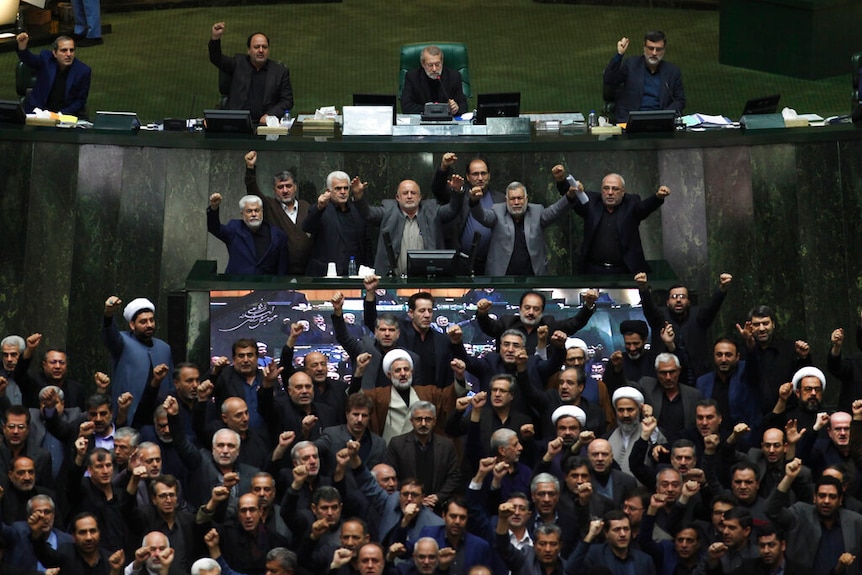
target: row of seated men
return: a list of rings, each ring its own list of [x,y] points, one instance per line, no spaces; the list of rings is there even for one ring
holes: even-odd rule
[[[365,198],[367,183],[342,171],[333,171],[326,177],[325,190],[313,203],[299,197],[296,176],[287,170],[274,174],[272,197],[262,195],[256,179],[257,152],[246,153],[246,195],[239,200],[240,218],[220,223],[221,192],[211,194],[207,211],[207,230],[227,245],[229,258],[225,273],[324,276],[332,262],[338,275],[347,275],[351,258],[357,265],[372,266],[378,274],[406,275],[408,250],[455,249],[466,255],[458,272],[467,276],[472,261],[474,274],[496,276],[509,275],[536,276],[548,274],[545,228],[573,211],[584,220],[584,237],[576,268],[584,274],[632,274],[649,270],[639,234],[639,223],[660,207],[671,190],[662,185],[654,195],[644,198],[626,193],[624,177],[611,173],[603,178],[600,192],[585,191],[583,184],[567,173],[563,165],[553,167],[552,176],[561,198],[549,206],[530,202],[525,184],[511,181],[503,194],[493,189],[488,159],[476,157],[468,162],[463,176],[454,172],[457,154],[445,152],[431,184],[433,199],[424,199],[419,183],[409,178],[399,182],[394,199],[383,199],[381,206],[372,206]],[[372,254],[370,228],[379,228],[376,253]]]
[[[302,371],[292,367],[293,346],[303,326],[293,325],[280,360],[260,370],[255,340],[237,339],[231,357],[215,358],[205,371],[192,364],[151,361],[164,342],[154,337],[155,305],[143,298],[132,299],[121,312],[129,330],[120,332],[115,315],[123,304],[117,296],[107,298],[101,334],[113,358],[112,375],[94,374],[95,395],[68,377],[68,359],[61,350],[46,350],[40,369],[29,369],[43,338],[40,333],[1,341],[6,374],[1,381],[4,443],[0,446],[3,572],[102,573],[293,573],[326,570],[339,574],[536,573],[693,573],[856,572],[862,525],[858,467],[862,400],[857,400],[861,360],[842,357],[843,329],[834,330],[827,365],[842,386],[839,410],[829,415],[821,406],[827,377],[812,365],[807,343],[780,338],[770,309],[755,306],[735,338],[720,338],[710,346],[703,337],[733,279],[724,274],[709,306],[690,306],[684,286],[672,289],[665,308],[644,310],[646,318],[665,317],[656,344],[647,349],[639,321],[622,323],[626,351],[617,350],[603,381],[585,377],[586,346],[570,337],[587,323],[597,296],[593,291],[576,317],[559,320],[545,315],[541,294],[525,292],[519,315],[482,319],[480,325],[499,340],[497,351],[475,358],[465,350],[459,325],[445,335],[429,329],[433,298],[421,292],[412,297],[406,319],[378,313],[374,336],[343,342],[356,368],[349,383],[328,377],[327,358],[316,351],[305,356]],[[345,299],[337,292],[332,299],[334,324],[338,327]],[[368,277],[366,311],[374,310],[375,277]],[[626,368],[645,369],[644,357],[653,371],[635,379]],[[638,276],[643,299],[650,299],[647,277]]]

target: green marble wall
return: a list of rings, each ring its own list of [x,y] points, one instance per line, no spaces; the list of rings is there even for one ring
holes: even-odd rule
[[[494,188],[502,191],[511,180],[523,181],[533,202],[549,204],[559,197],[549,175],[552,166],[561,162],[590,189],[598,189],[603,175],[615,171],[625,176],[627,192],[647,196],[664,183],[673,190],[662,209],[642,223],[641,232],[648,259],[667,258],[681,279],[702,295],[713,289],[721,272],[729,271],[736,280],[714,332],[730,333],[752,305],[766,303],[776,307],[780,328],[789,338],[806,338],[812,345],[816,362],[822,364],[830,331],[839,325],[851,330],[862,304],[862,257],[856,248],[862,241],[862,140],[830,141],[708,147],[639,146],[601,149],[594,145],[567,151],[508,150],[487,152]],[[167,294],[183,290],[184,279],[196,260],[215,259],[223,270],[227,256],[222,243],[206,234],[204,212],[209,194],[217,191],[226,196],[222,218],[236,217],[234,207],[244,192],[244,148],[218,149],[16,141],[0,141],[0,180],[4,202],[0,223],[5,233],[0,246],[0,334],[43,332],[46,346],[68,348],[73,375],[87,382],[95,369],[108,369],[108,358],[99,338],[102,305],[107,295],[116,294],[125,300],[142,295],[158,301],[159,336],[167,338]],[[340,168],[369,182],[371,202],[393,196],[399,180],[415,178],[426,193],[444,150],[440,145],[385,152],[326,148],[301,151],[267,149],[263,144],[257,165],[260,185],[268,194],[271,174],[286,167],[298,176],[301,197],[314,202],[329,171]],[[582,221],[572,213],[547,229],[551,270],[558,275],[570,275],[582,232]],[[188,340],[194,349],[205,349],[207,309],[205,297],[190,300]],[[459,145],[457,170],[463,172],[473,152]]]

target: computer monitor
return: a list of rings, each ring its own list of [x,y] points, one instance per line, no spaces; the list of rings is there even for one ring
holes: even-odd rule
[[[673,132],[675,129],[675,124],[678,113],[674,110],[647,110],[643,111],[630,111],[626,125],[626,133],[650,133]]]
[[[22,106],[17,100],[0,100],[0,123],[17,124],[24,124],[27,119]]]
[[[780,94],[775,94],[773,95],[751,99],[746,102],[742,115],[765,114],[772,114],[777,112],[780,98]]]
[[[477,97],[477,109],[476,124],[485,124],[488,117],[518,117],[520,113],[520,93],[493,93],[489,94],[479,94]]]
[[[458,250],[407,250],[407,273],[408,277],[425,277],[429,278],[438,277],[455,277],[456,265],[458,254]]]
[[[251,112],[247,110],[232,110],[211,109],[204,110],[205,128],[207,133],[233,134],[252,134],[254,131],[251,116]]]
[[[397,114],[397,97],[393,94],[353,93],[353,106],[391,106],[393,111],[392,122],[394,126],[396,124]]]

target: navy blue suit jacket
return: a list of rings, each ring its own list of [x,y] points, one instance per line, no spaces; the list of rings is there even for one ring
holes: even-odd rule
[[[18,57],[24,64],[37,71],[37,80],[25,103],[25,111],[31,114],[36,107],[45,109],[50,94],[58,72],[58,64],[52,52],[48,50],[44,50],[37,56],[27,50],[18,51]],[[64,106],[59,110],[53,111],[71,115],[79,115],[85,108],[91,80],[91,68],[76,58],[72,64],[68,73],[64,95]]]
[[[616,101],[616,117],[618,122],[626,122],[630,111],[640,109],[643,95],[644,79],[649,70],[644,56],[628,58],[624,60],[621,55],[615,54],[604,71],[603,80],[606,85],[619,86]],[[659,65],[657,71],[659,75],[660,91],[659,96],[661,109],[671,109],[681,113],[685,106],[686,101],[679,68],[663,60]]]
[[[487,541],[471,533],[464,533],[465,538],[462,544],[464,548],[464,557],[463,564],[459,566],[458,573],[466,573],[475,565],[490,565],[490,547]],[[446,540],[445,525],[438,526],[427,526],[423,528],[418,537],[430,537],[436,540],[440,549],[451,546]]]
[[[230,274],[257,275],[265,274],[278,275],[286,275],[289,262],[289,254],[286,234],[279,228],[273,225],[269,225],[271,240],[269,248],[265,254],[259,259],[256,254],[254,239],[250,230],[242,220],[237,219],[231,220],[225,225],[220,225],[218,211],[207,208],[207,227],[209,232],[226,244],[228,250],[229,258],[225,273]]]
[[[37,558],[30,537],[31,532],[26,521],[17,521],[10,525],[2,525],[2,536],[6,544],[7,554],[4,561],[5,565],[17,567],[23,569],[36,570]],[[53,531],[57,536],[58,548],[65,543],[72,544],[73,540],[72,536],[65,532],[54,529]]]

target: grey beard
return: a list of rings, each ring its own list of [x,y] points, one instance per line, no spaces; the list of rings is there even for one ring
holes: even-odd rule
[[[631,435],[637,431],[639,424],[638,422],[630,423],[624,423],[618,422],[618,426],[621,432],[625,435]]]
[[[409,389],[412,385],[413,380],[412,377],[405,383],[403,385],[398,379],[394,378],[391,379],[392,384],[397,390],[402,391]]]
[[[257,230],[261,225],[262,224],[262,220],[260,220],[259,222],[253,223],[246,222],[247,227],[253,232]]]

